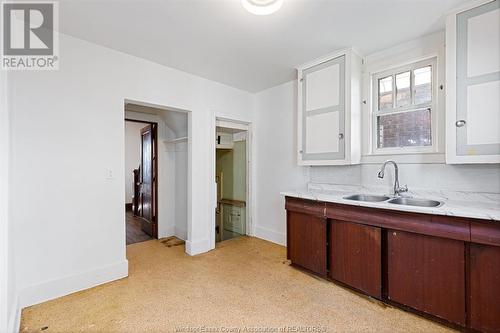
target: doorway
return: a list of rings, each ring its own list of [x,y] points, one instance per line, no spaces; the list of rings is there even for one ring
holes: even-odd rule
[[[248,195],[249,191],[248,176],[249,130],[247,125],[235,124],[228,122],[217,121],[216,131],[215,170],[215,176],[217,188],[217,200],[215,214],[215,241],[218,242],[242,236],[248,234]]]
[[[147,240],[158,238],[157,208],[158,206],[158,152],[157,146],[158,138],[158,124],[153,122],[142,121],[130,119],[125,119],[125,179],[126,239],[127,245]]]

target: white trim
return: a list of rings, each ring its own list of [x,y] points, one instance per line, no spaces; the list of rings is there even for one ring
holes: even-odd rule
[[[163,140],[164,144],[168,144],[184,142],[188,141],[188,137],[183,137],[179,138],[166,140]]]
[[[471,0],[453,9],[446,13],[447,16],[453,16],[468,10],[482,5],[491,2],[496,1],[494,0]]]
[[[25,307],[37,304],[100,285],[106,283],[127,277],[128,275],[128,260],[124,260],[113,264],[72,275],[47,281],[27,287],[19,291],[19,303],[18,307],[21,309]]]
[[[297,71],[301,72],[302,71],[309,68],[328,61],[335,58],[345,55],[351,52],[356,52],[351,48],[343,48],[345,49],[338,50],[330,53],[323,56],[297,66],[296,67]]]
[[[444,164],[446,160],[445,153],[423,153],[413,154],[407,153],[409,154],[379,154],[363,155],[361,159],[361,164],[380,164],[384,162],[389,159],[393,160],[399,164]]]
[[[185,252],[190,255],[193,256],[195,255],[204,253],[214,248],[210,246],[210,241],[207,239],[192,241],[188,239],[188,240],[185,241]]]
[[[364,60],[363,73],[363,110],[362,114],[363,134],[362,164],[380,160],[380,156],[385,156],[388,158],[396,158],[399,163],[414,163],[421,160],[421,163],[443,163],[443,154],[445,153],[445,87],[445,35],[443,30],[435,33],[409,41],[370,55],[366,56]],[[371,75],[375,73],[400,67],[400,66],[409,64],[432,58],[437,57],[437,80],[435,86],[437,89],[437,106],[436,104],[437,124],[438,134],[433,139],[437,146],[437,152],[425,151],[420,154],[422,158],[417,158],[413,152],[406,150],[400,154],[388,154],[388,152],[373,153],[373,142],[371,106],[373,102],[372,95],[372,86]],[[442,84],[444,89],[439,89]]]
[[[216,120],[216,127],[221,127],[246,131],[249,129],[248,122],[246,122],[239,120],[231,120],[227,118],[217,117]]]
[[[215,214],[215,210],[217,206],[217,186],[215,177],[216,159],[216,151],[217,147],[215,138],[217,126],[233,129],[237,129],[246,131],[246,157],[247,161],[246,182],[246,216],[245,220],[246,226],[246,235],[250,236],[254,235],[253,217],[255,213],[253,205],[254,199],[254,175],[253,158],[254,154],[253,147],[253,128],[251,120],[238,117],[230,116],[215,112],[211,122],[211,132],[215,134],[212,138],[210,151],[213,152],[210,162],[211,167],[210,182],[210,186],[212,189],[211,202],[209,214],[210,218],[209,228],[210,246],[211,249],[215,248],[215,229],[216,225]]]
[[[9,332],[19,331],[19,329],[14,330],[13,317],[17,312],[17,299],[12,300],[13,304],[9,304],[11,289],[15,289],[15,283],[11,279],[15,274],[9,270],[14,266],[9,264],[13,258],[11,249],[13,245],[12,239],[9,240],[10,228],[10,178],[10,156],[11,152],[10,143],[10,123],[9,96],[7,72],[3,72],[0,76],[0,332],[6,330]],[[15,299],[15,290],[12,293]]]
[[[22,308],[19,305],[19,298],[17,294],[16,294],[12,305],[9,313],[10,313],[7,324],[7,332],[10,333],[16,333],[20,331],[20,327],[21,319]]]
[[[372,88],[370,112],[371,124],[371,128],[370,132],[371,140],[370,149],[371,155],[388,155],[428,153],[438,153],[439,118],[438,115],[439,110],[438,105],[438,55],[435,54],[425,59],[408,62],[379,71],[376,73],[370,73],[369,77]],[[383,115],[387,115],[405,112],[413,112],[427,108],[431,108],[431,128],[432,146],[402,147],[378,148],[377,145],[378,140],[377,125],[377,117]],[[425,67],[430,65],[432,69],[431,77],[432,97],[431,102],[408,106],[403,108],[399,108],[395,106],[396,100],[396,82],[393,78],[393,89],[392,93],[393,103],[393,107],[389,110],[378,110],[378,80],[385,77],[390,76],[394,77],[401,72],[412,71],[417,68]],[[414,88],[413,81],[411,87],[412,90]],[[414,98],[412,91],[412,99]]]
[[[263,227],[259,226],[255,226],[255,237],[266,240],[279,245],[286,246],[286,234],[284,233],[279,232]]]

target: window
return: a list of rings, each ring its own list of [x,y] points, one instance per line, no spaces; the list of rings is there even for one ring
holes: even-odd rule
[[[434,89],[436,73],[436,57],[428,60],[418,62],[402,67],[373,75],[373,90],[374,94],[373,111],[373,131],[374,135],[373,146],[373,151],[377,153],[404,153],[409,151],[416,152],[426,152],[434,149],[433,135],[435,136],[433,120],[433,114],[435,102]]]

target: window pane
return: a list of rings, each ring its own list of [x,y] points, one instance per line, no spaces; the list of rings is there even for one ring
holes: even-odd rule
[[[432,146],[431,131],[431,111],[426,109],[423,110],[414,111],[378,116],[377,119],[377,136],[378,134],[377,144],[378,148],[404,147],[419,146]]]
[[[411,100],[410,77],[410,71],[402,73],[396,75],[396,106],[398,107],[407,106],[411,104]]]
[[[428,66],[420,68],[414,70],[415,86],[415,104],[418,104],[430,102],[432,99],[432,66]]]
[[[379,110],[389,109],[393,107],[392,92],[393,80],[392,76],[390,76],[385,78],[379,79],[378,85],[379,87]]]

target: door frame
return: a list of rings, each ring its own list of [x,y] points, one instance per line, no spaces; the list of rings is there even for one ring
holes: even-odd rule
[[[153,212],[153,220],[152,222],[153,226],[152,231],[153,235],[151,238],[158,239],[158,123],[151,121],[139,120],[127,118],[125,116],[124,120],[130,122],[143,123],[148,125],[152,125],[153,129],[153,133],[152,138],[154,153],[155,158],[152,166],[153,174],[155,175],[153,185],[153,193],[154,197],[153,204],[154,205]],[[142,155],[142,147],[141,149],[141,157]]]
[[[245,211],[246,217],[246,235],[251,236],[255,234],[253,221],[254,211],[254,189],[254,179],[253,174],[254,170],[253,163],[253,131],[252,122],[249,120],[224,115],[216,113],[212,119],[211,130],[211,153],[212,151],[210,182],[212,189],[212,203],[210,206],[210,223],[209,227],[210,247],[215,249],[215,230],[216,226],[215,211],[217,208],[217,185],[215,177],[216,169],[216,144],[217,122],[224,122],[222,127],[229,128],[246,130],[247,134],[246,143],[246,163],[247,167],[246,174],[246,207]]]

